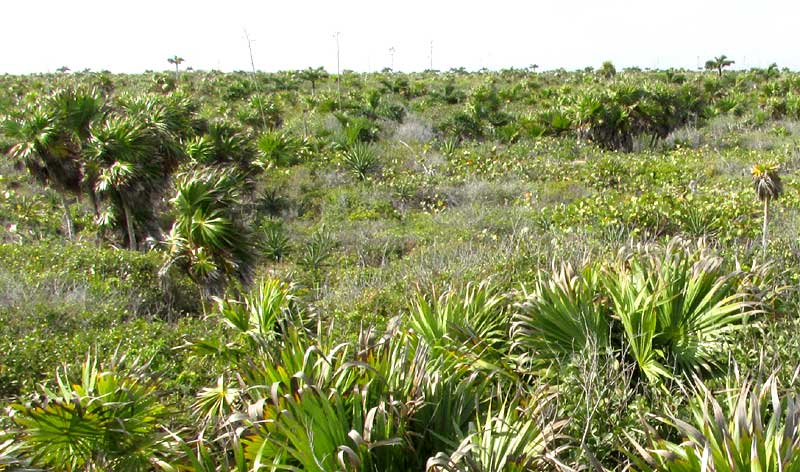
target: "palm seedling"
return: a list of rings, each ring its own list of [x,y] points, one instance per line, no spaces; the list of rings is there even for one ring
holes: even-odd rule
[[[751,170],[751,174],[756,194],[758,198],[763,204],[763,217],[762,246],[764,253],[766,253],[768,237],[769,204],[773,200],[777,200],[783,192],[783,187],[779,172],[779,165],[772,163],[761,163],[753,166]]]
[[[643,377],[654,383],[673,376],[673,369],[681,372],[706,371],[713,370],[733,332],[743,327],[750,316],[761,312],[740,285],[742,274],[725,272],[721,258],[711,255],[702,246],[695,250],[679,240],[674,240],[663,250],[650,250],[624,257],[618,264],[606,267],[590,266],[577,273],[567,266],[550,278],[543,278],[532,293],[525,292],[523,301],[516,305],[517,312],[513,317],[511,332],[514,350],[522,361],[529,358],[537,360],[532,366],[546,367],[565,360],[589,346],[602,350],[611,349],[619,355],[631,355],[636,362]]]
[[[660,256],[657,251],[627,258],[615,271],[608,273],[605,281],[615,315],[619,318],[632,354],[641,370],[651,382],[671,375],[666,367],[673,364],[680,372],[705,371],[714,369],[734,331],[742,328],[751,315],[761,312],[757,306],[740,287],[741,274],[724,272],[721,258],[712,255],[702,246],[694,249],[677,239],[669,243]]]
[[[479,284],[468,284],[461,289],[451,288],[437,295],[435,292],[429,296],[417,295],[411,306],[408,323],[413,332],[430,347],[433,361],[440,366],[447,366],[450,371],[480,371],[493,374],[504,372],[508,374],[509,370],[505,365],[506,359],[504,354],[508,351],[507,333],[508,327],[508,316],[505,296],[491,282],[485,281]]]
[[[604,349],[609,346],[610,317],[607,308],[600,303],[601,279],[599,270],[592,266],[587,266],[577,273],[570,265],[564,265],[559,269],[554,269],[551,276],[542,275],[534,289],[529,293],[523,287],[523,300],[515,305],[516,311],[512,319],[511,338],[514,344],[513,350],[520,352],[521,361],[526,364],[533,362],[549,364],[554,361],[566,361],[574,354],[582,352],[588,344]]]
[[[55,470],[108,470],[131,471],[145,470],[165,448],[165,439],[161,425],[168,420],[170,413],[159,401],[152,378],[145,375],[146,366],[124,366],[124,359],[118,360],[108,369],[102,370],[95,359],[89,356],[84,363],[79,383],[72,383],[66,372],[59,373],[56,378],[58,388],[54,390],[43,388],[41,398],[30,403],[13,405],[16,412],[14,419],[21,431],[22,450],[34,465],[51,467]]]
[[[241,170],[246,172],[252,170],[252,162],[256,152],[249,137],[237,125],[224,121],[218,120],[209,124],[207,134],[204,136],[211,142],[210,153],[206,159],[207,163],[219,166],[230,163],[237,165]]]
[[[303,146],[303,142],[291,135],[283,132],[270,131],[262,135],[257,142],[258,153],[257,160],[257,165],[262,168],[275,167],[287,167],[296,164],[300,161],[300,156]]]

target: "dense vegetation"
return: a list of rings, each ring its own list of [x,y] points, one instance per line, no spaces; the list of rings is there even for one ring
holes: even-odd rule
[[[709,61],[706,72],[618,70],[611,63],[579,72],[520,70],[329,75],[321,68],[271,74],[182,71],[175,55],[175,72],[122,75],[89,72],[0,77],[0,182],[0,470],[328,471],[727,470],[800,470],[800,408],[798,402],[800,223],[800,75],[775,68],[733,72],[725,55]]]

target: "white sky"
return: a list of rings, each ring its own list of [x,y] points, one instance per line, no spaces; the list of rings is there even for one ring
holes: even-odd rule
[[[323,66],[329,71],[336,71],[336,44],[332,33],[340,31],[341,69],[375,71],[391,65],[389,47],[395,47],[394,69],[407,71],[422,70],[430,66],[430,44],[433,40],[433,66],[441,70],[462,66],[468,69],[538,66],[542,69],[597,67],[606,59],[618,66],[695,68],[714,55],[725,54],[736,61],[736,67],[764,67],[774,62],[783,67],[799,70],[800,2],[786,0],[670,1],[638,0],[463,1],[411,0],[393,2],[342,0],[187,1],[51,0],[0,0],[0,73],[48,72],[65,65],[74,70],[84,69],[135,72],[170,69],[166,59],[176,54],[186,59],[183,66],[197,69],[250,70],[250,62],[244,32],[245,27],[252,40],[256,68],[269,71]]]

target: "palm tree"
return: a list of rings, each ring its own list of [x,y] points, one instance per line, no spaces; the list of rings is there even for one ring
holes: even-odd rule
[[[733,65],[735,61],[728,59],[726,55],[722,55],[706,61],[705,66],[705,70],[717,70],[719,76],[721,77],[723,68]]]
[[[32,176],[42,184],[57,191],[64,207],[67,235],[71,240],[74,234],[74,226],[71,216],[67,194],[80,196],[82,188],[83,172],[82,146],[88,137],[91,124],[104,115],[104,109],[101,97],[95,90],[89,91],[77,89],[63,89],[55,92],[41,105],[27,110],[17,118],[6,119],[3,123],[3,133],[17,143],[9,149],[8,154],[11,158],[24,163]]]
[[[762,237],[762,245],[764,253],[766,253],[768,234],[769,204],[771,200],[775,200],[779,198],[783,191],[782,183],[778,173],[779,169],[778,165],[774,163],[761,163],[753,166],[751,172],[753,182],[757,197],[764,205],[764,210]]]
[[[314,69],[310,67],[307,69],[299,72],[298,77],[302,80],[307,81],[311,83],[312,91],[312,96],[315,96],[315,85],[317,81],[324,80],[329,76],[327,72],[321,67]]]
[[[69,158],[66,144],[58,133],[52,113],[40,107],[26,111],[23,118],[6,120],[3,124],[4,134],[16,142],[8,151],[8,156],[23,163],[34,178],[44,185],[53,187],[59,194],[64,208],[67,236],[72,239],[74,227],[65,193],[78,193],[80,188],[80,165]]]
[[[176,215],[176,219],[165,241],[167,248],[167,259],[161,271],[163,275],[175,264],[186,269],[189,275],[203,290],[204,296],[222,289],[230,279],[236,278],[245,283],[250,281],[254,256],[249,235],[233,211],[241,203],[242,174],[231,170],[204,169],[179,176],[176,186],[176,195],[170,200]]]
[[[163,172],[158,150],[158,144],[148,126],[140,121],[125,116],[114,116],[93,128],[86,152],[87,160],[92,171],[87,173],[87,182],[97,193],[110,199],[114,210],[121,209],[125,224],[129,249],[134,250],[138,248],[135,224],[136,217],[133,209],[135,202],[151,202],[149,196],[154,185]],[[136,205],[137,211],[149,211],[149,205]],[[117,220],[113,217],[107,221]]]
[[[176,55],[172,57],[167,59],[170,64],[174,64],[175,66],[175,76],[176,84],[179,80],[179,66],[184,60],[183,58]]]
[[[617,72],[615,67],[612,62],[613,61],[608,60],[603,62],[600,70],[597,72],[605,78],[609,79],[615,76]]]

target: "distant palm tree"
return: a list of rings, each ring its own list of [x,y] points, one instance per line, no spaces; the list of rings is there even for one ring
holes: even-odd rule
[[[55,70],[60,73],[65,73],[70,71],[71,69],[67,66],[62,66]]]
[[[307,69],[299,72],[298,77],[303,80],[307,81],[311,83],[312,91],[312,96],[315,96],[316,82],[328,78],[328,73],[321,67],[314,69],[310,67]]]
[[[726,55],[722,55],[706,61],[705,66],[705,70],[717,70],[719,76],[721,77],[723,68],[733,65],[735,61],[728,59]]]
[[[167,59],[170,64],[174,64],[175,66],[175,74],[176,84],[179,80],[179,66],[183,61],[184,63],[184,59],[176,55],[172,57]]]
[[[765,253],[767,248],[768,232],[769,206],[770,201],[778,199],[783,191],[782,183],[778,172],[779,166],[773,163],[761,163],[753,166],[751,172],[754,186],[757,196],[764,206],[764,210],[762,238],[762,246]]]
[[[611,61],[604,61],[602,64],[601,69],[598,71],[604,78],[609,79],[615,76],[617,72],[615,67]]]

